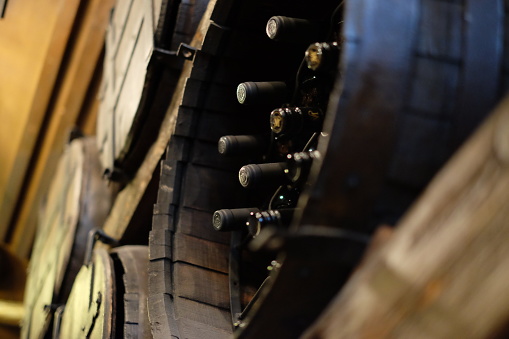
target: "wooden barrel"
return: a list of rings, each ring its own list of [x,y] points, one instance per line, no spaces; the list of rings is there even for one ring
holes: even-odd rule
[[[106,183],[102,178],[95,140],[90,138],[74,139],[67,147],[61,157],[44,205],[41,209],[37,233],[28,271],[28,278],[26,286],[24,299],[26,310],[22,333],[22,338],[38,338],[43,337],[50,327],[53,312],[58,305],[66,301],[75,277],[84,260],[87,235],[91,229],[100,227],[104,221],[111,205],[111,195]]]
[[[63,312],[61,323],[56,325],[55,336],[59,338],[89,338],[94,339],[133,338],[146,339],[151,338],[147,312],[148,270],[147,272],[148,252],[147,246],[125,246],[114,249],[109,253],[103,249],[96,249],[93,254],[92,261],[83,266],[77,276],[67,303]]]
[[[276,239],[258,247],[283,248],[269,278],[235,332],[236,338],[295,338],[304,330],[339,289],[362,252],[360,244],[379,222],[394,223],[414,200],[438,169],[491,109],[506,85],[507,69],[503,64],[504,27],[502,2],[445,2],[432,0],[398,1],[347,1],[339,8],[340,1],[318,3],[305,1],[290,5],[278,1],[217,0],[207,30],[190,67],[166,159],[162,162],[160,185],[150,238],[150,279],[149,314],[154,337],[223,338],[232,336],[231,291],[239,292],[227,259],[230,253],[227,236],[212,229],[211,220],[214,209],[259,206],[263,203],[253,192],[243,191],[238,181],[238,171],[247,159],[221,159],[215,150],[217,141],[223,135],[266,134],[270,111],[276,107],[267,105],[241,106],[235,99],[236,85],[246,81],[291,81],[298,71],[305,47],[271,41],[265,36],[265,25],[271,16],[280,15],[323,21],[337,14],[336,7],[342,13],[340,74],[326,115],[323,134],[318,146],[323,160],[315,163],[308,196],[298,204],[304,211],[286,238],[262,233],[259,238]],[[336,257],[343,259],[332,270],[319,259]],[[308,300],[321,299],[310,313]],[[313,283],[313,288],[306,288],[302,281]],[[328,280],[327,271],[335,276]],[[338,278],[336,268],[343,270]]]
[[[508,51],[505,41],[507,22],[503,1],[486,2],[442,3],[432,0],[406,1],[404,6],[397,1],[390,1],[378,4],[370,0],[346,4],[342,68],[344,76],[342,92],[335,93],[326,129],[330,137],[323,140],[322,149],[328,151],[320,166],[321,170],[307,205],[302,222],[310,224],[340,225],[347,228],[371,232],[379,223],[394,225],[408,207],[422,191],[438,170],[492,109],[503,93],[507,90],[505,61]],[[350,189],[344,189],[347,182],[354,183]],[[326,206],[323,201],[335,202]]]
[[[59,331],[58,331],[60,338],[115,338],[115,309],[115,291],[115,278],[112,259],[105,250],[97,250],[94,254],[91,262],[81,268],[75,280],[68,300],[66,304]]]
[[[112,14],[106,37],[106,53],[104,61],[104,69],[97,126],[97,141],[102,165],[110,179],[123,181],[135,172],[155,138],[177,80],[181,63],[176,54],[180,43],[186,43],[192,37],[208,1],[185,1],[157,0],[152,1],[132,0],[118,0]]]
[[[166,159],[162,162],[160,185],[149,242],[150,252],[150,275],[149,316],[154,338],[166,338],[170,336],[192,338],[230,338],[234,328],[230,309],[229,272],[229,234],[214,231],[211,221],[214,211],[223,208],[248,207],[250,203],[262,204],[239,185],[238,176],[239,168],[249,159],[228,159],[221,157],[217,150],[217,141],[223,135],[254,134],[270,135],[269,116],[274,107],[269,103],[243,107],[236,99],[237,84],[247,81],[293,81],[309,43],[278,44],[268,38],[265,31],[266,22],[275,15],[295,16],[312,20],[327,21],[337,5],[337,1],[324,1],[318,6],[312,6],[307,2],[291,3],[272,1],[237,1],[217,0],[213,9],[203,38],[196,40],[198,49],[186,74],[184,95],[175,101],[179,103],[174,132],[170,140]]]

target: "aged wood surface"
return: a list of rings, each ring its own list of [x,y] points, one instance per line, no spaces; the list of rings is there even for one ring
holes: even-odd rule
[[[149,150],[142,164],[134,177],[118,195],[111,212],[104,226],[105,232],[113,236],[120,238],[129,224],[132,216],[143,195],[144,192],[165,150],[169,140],[175,129],[176,121],[178,110],[182,100],[186,82],[192,68],[192,62],[187,61],[184,66],[171,102],[167,110],[156,140]],[[205,19],[200,25],[195,36],[190,45],[197,48],[201,46],[204,34],[210,22]],[[203,16],[207,19],[210,15],[211,5],[209,5],[208,12]]]
[[[24,310],[22,302],[16,302],[10,301],[0,300],[0,324],[4,324],[8,325],[19,326],[24,314]]]
[[[112,168],[114,159],[118,158],[118,154],[123,148],[137,110],[145,83],[148,63],[154,47],[154,41],[153,8],[149,2],[141,0],[116,1],[106,36],[106,51],[104,61],[104,71],[97,134],[98,144],[100,145],[101,161],[105,168]]]
[[[340,98],[334,109],[329,109],[324,126],[329,135],[319,147],[324,156],[321,173],[334,173],[333,180],[326,175],[318,175],[303,214],[303,223],[326,225],[338,225],[358,231],[371,232],[378,223],[395,223],[457,148],[496,104],[502,82],[502,45],[504,40],[502,0],[484,1],[396,0],[382,1],[363,0],[345,2],[342,85],[332,95]]]
[[[0,173],[0,240],[4,240],[15,205],[19,196],[23,181],[50,99],[76,14],[80,2],[76,0],[45,0],[36,2],[28,1],[10,1],[8,8],[8,14],[0,20],[0,72],[2,79],[0,86],[0,116],[2,120],[0,127],[0,151],[2,162]]]
[[[151,338],[147,309],[148,275],[147,267],[148,261],[148,246],[122,246],[111,251],[115,269],[117,298],[119,302],[116,306],[116,314],[123,322],[117,321],[116,337],[146,339]]]
[[[209,0],[185,1],[160,0],[156,1],[128,0],[118,0],[113,12],[106,39],[106,53],[104,61],[104,73],[98,121],[97,137],[101,152],[101,160],[108,176],[114,181],[125,182],[134,175],[156,137],[168,105],[171,99],[171,95],[178,80],[182,62],[175,55],[181,42],[188,43],[192,38]]]
[[[43,306],[54,303],[54,288],[62,283],[62,277],[58,278],[58,272],[66,268],[70,254],[79,214],[79,198],[81,194],[81,185],[83,174],[83,165],[84,157],[81,143],[73,142],[61,158],[55,173],[55,177],[48,193],[47,207],[41,217],[39,224],[37,238],[34,246],[32,258],[30,262],[24,300],[26,311],[22,334],[24,338],[35,338],[43,334],[49,324],[51,315]]]
[[[36,337],[44,333],[52,315],[44,307],[45,305],[65,303],[70,292],[74,280],[83,263],[88,233],[92,229],[101,227],[111,205],[111,197],[105,183],[102,179],[97,150],[94,137],[74,139],[66,148],[60,159],[48,193],[45,205],[38,221],[37,235],[30,262],[25,297],[26,314],[23,326],[23,338],[30,332],[30,337]],[[48,316],[41,319],[42,313]]]
[[[93,261],[86,266],[84,265],[78,274],[63,315],[60,334],[60,338],[90,338],[97,339],[116,338],[115,333],[115,319],[116,315],[115,294],[115,274],[112,260],[108,253],[103,249],[99,249],[94,252]]]
[[[103,48],[104,34],[113,1],[94,0],[85,5],[80,29],[75,39],[74,46],[68,60],[68,66],[55,102],[44,138],[40,146],[40,150],[32,173],[30,173],[30,182],[25,193],[23,204],[15,224],[15,230],[10,247],[17,254],[22,257],[26,257],[31,247],[36,225],[36,212],[42,196],[47,190],[50,179],[55,169],[58,158],[61,154],[66,136],[70,129],[75,123],[79,114],[90,82]]]
[[[307,339],[334,338],[480,338],[492,337],[504,326],[509,318],[509,298],[507,292],[509,261],[509,249],[507,245],[509,212],[507,205],[509,198],[509,98],[506,98],[495,110],[492,116],[486,122],[435,178],[420,199],[402,220],[391,239],[377,252],[372,254],[354,275],[315,325],[303,337]]]

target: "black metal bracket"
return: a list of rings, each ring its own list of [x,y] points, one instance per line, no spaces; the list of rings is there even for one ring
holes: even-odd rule
[[[110,245],[114,247],[118,246],[120,243],[120,241],[108,235],[101,229],[94,229],[89,232],[87,240],[86,250],[84,260],[84,266],[89,266],[92,260],[92,256],[94,247],[97,241],[101,241],[102,243]]]
[[[182,58],[186,60],[193,60],[194,57],[196,53],[197,49],[189,45],[184,43],[180,43],[179,47],[177,51],[177,56]]]
[[[128,182],[131,178],[124,170],[120,168],[115,166],[113,169],[109,168],[105,169],[103,176],[104,177],[109,181],[120,183],[124,183]]]
[[[54,315],[53,332],[52,338],[55,339],[60,339],[60,330],[64,309],[65,311],[65,305],[60,305],[55,311]]]
[[[43,307],[45,311],[54,312],[60,307],[63,305],[61,304],[47,304],[43,306]]]

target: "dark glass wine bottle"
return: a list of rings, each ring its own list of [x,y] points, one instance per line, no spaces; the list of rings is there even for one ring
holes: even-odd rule
[[[279,108],[272,111],[270,117],[270,124],[272,132],[278,136],[283,136],[292,137],[302,132],[315,132],[320,131],[323,123],[323,114],[321,110],[317,108],[303,107],[288,107],[286,108]]]
[[[301,192],[299,188],[294,185],[282,185],[274,194],[269,204],[270,209],[281,209],[294,208],[296,206]]]
[[[260,104],[267,105],[280,104],[287,101],[289,93],[285,82],[274,81],[270,82],[244,82],[238,85],[236,93],[238,102],[243,105]]]
[[[277,185],[281,185],[283,183],[288,182],[285,172],[286,168],[286,162],[280,162],[278,163],[274,163],[252,164],[243,166],[239,171],[239,180],[242,186],[247,188],[264,187]]]
[[[287,169],[286,173],[288,177],[292,183],[300,183],[306,180],[310,170],[313,160],[320,158],[320,153],[316,150],[311,151],[300,152],[296,153],[287,155]]]
[[[288,209],[271,210],[255,212],[250,213],[246,223],[249,233],[253,236],[258,235],[261,230],[267,226],[271,226],[279,228],[283,227],[287,227],[290,223],[297,208],[286,208]]]
[[[310,43],[319,40],[324,31],[323,26],[305,19],[295,18],[283,16],[273,16],[268,21],[266,25],[266,34],[270,39],[281,42],[294,43],[302,44],[303,43]]]
[[[267,149],[267,139],[262,136],[258,135],[230,135],[226,136],[223,136],[219,139],[218,144],[218,151],[221,155],[226,156],[245,156],[254,157],[262,155]]]
[[[310,70],[321,72],[335,72],[338,66],[340,51],[339,45],[335,42],[329,43],[323,42],[321,43],[317,43],[311,44],[308,48],[305,53],[305,58],[307,66]]]
[[[253,208],[226,209],[216,210],[213,215],[212,222],[214,229],[217,231],[225,232],[245,229],[247,220],[251,213],[256,213],[260,211],[258,208],[253,207]]]

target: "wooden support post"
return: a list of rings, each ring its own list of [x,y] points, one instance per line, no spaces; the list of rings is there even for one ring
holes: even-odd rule
[[[92,0],[84,5],[81,26],[75,38],[75,44],[70,54],[66,71],[59,91],[56,95],[54,108],[51,113],[51,117],[43,140],[36,158],[34,168],[30,174],[30,180],[24,193],[23,203],[15,221],[15,229],[10,246],[11,250],[20,257],[27,257],[31,249],[36,227],[36,212],[43,196],[47,190],[65,143],[65,139],[71,128],[75,125],[82,107],[89,85],[98,62],[103,62],[100,58],[103,48],[105,31],[113,4],[113,0]]]
[[[10,301],[0,300],[0,324],[8,325],[13,326],[19,326],[23,318],[24,312],[23,302],[16,302]]]
[[[487,121],[437,176],[420,199],[403,219],[390,240],[376,252],[370,255],[321,317],[304,335],[305,339],[336,338],[483,338],[496,336],[509,320],[509,296],[508,291],[509,271],[509,98],[506,98]]]
[[[23,196],[22,188],[24,178],[29,167],[32,155],[36,151],[38,135],[43,127],[46,112],[57,81],[57,77],[78,11],[80,0],[43,0],[35,3],[23,1],[10,1],[5,17],[0,20],[0,72],[2,79],[0,86],[0,113],[2,120],[0,127],[0,139],[2,164],[0,174],[0,241],[5,241],[16,206],[17,201]],[[8,2],[0,0],[0,15],[3,6]]]

